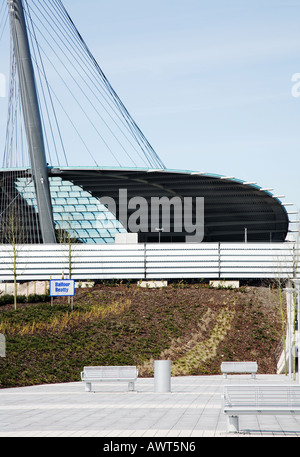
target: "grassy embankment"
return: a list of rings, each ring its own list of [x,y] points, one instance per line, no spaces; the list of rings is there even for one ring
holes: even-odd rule
[[[91,289],[77,289],[72,312],[66,298],[55,300],[53,306],[49,303],[19,304],[17,311],[13,310],[13,305],[0,306],[0,332],[6,335],[6,358],[0,358],[0,387],[8,387],[60,382],[79,381],[82,368],[86,365],[138,365],[140,376],[153,376],[153,360],[158,359],[172,359],[172,375],[189,375],[220,374],[221,360],[257,360],[260,373],[276,373],[274,351],[280,339],[281,321],[278,292],[265,287],[244,287],[234,290],[212,289],[202,284],[187,285],[182,283],[172,284],[162,289],[143,289],[134,284],[116,284],[110,285],[98,285]]]

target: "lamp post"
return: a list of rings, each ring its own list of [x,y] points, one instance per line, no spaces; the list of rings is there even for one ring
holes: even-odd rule
[[[291,287],[283,289],[286,293],[287,297],[287,330],[286,341],[282,342],[285,344],[287,341],[287,350],[288,366],[288,371],[290,379],[292,376],[292,311],[293,295],[294,289]]]
[[[155,228],[155,230],[159,232],[159,244],[160,242],[161,231],[162,233],[164,230],[164,228],[160,227],[162,228]]]
[[[300,383],[300,370],[299,363],[300,335],[299,329],[300,309],[300,279],[292,279],[292,281],[295,285],[297,293],[296,292],[297,302],[297,346],[298,364],[297,368],[298,372],[298,383]]]

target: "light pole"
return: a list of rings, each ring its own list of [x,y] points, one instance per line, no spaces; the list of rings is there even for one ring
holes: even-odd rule
[[[155,230],[159,232],[159,244],[160,242],[161,231],[162,233],[164,230],[164,228],[160,227],[162,228],[155,228]]]
[[[283,289],[286,293],[287,297],[287,335],[283,336],[286,338],[283,342],[283,344],[287,344],[288,369],[290,379],[292,376],[292,323],[293,295],[294,289],[291,287]]]
[[[299,298],[300,292],[300,280],[298,279],[292,279],[292,282],[295,284],[297,293],[296,292],[297,302],[297,348],[298,364],[297,368],[298,374],[298,383],[300,383],[300,369],[299,364],[300,366],[299,359],[300,339],[299,325],[300,313],[300,296]]]

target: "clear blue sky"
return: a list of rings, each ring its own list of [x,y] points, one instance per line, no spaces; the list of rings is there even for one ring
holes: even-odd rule
[[[292,96],[292,75],[300,72],[300,1],[278,0],[152,0],[148,2],[141,0],[91,0],[87,2],[80,0],[63,0],[64,5],[105,74],[132,116],[168,168],[214,173],[257,182],[260,186],[273,188],[275,195],[286,195],[282,202],[293,202],[295,211],[300,208],[300,99]],[[3,131],[5,109],[4,98],[0,99],[0,127]]]

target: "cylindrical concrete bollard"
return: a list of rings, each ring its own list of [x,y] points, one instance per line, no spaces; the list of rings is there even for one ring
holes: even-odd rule
[[[154,361],[154,387],[155,392],[170,392],[171,390],[171,361],[169,360],[158,360]]]

